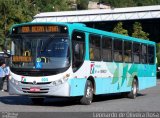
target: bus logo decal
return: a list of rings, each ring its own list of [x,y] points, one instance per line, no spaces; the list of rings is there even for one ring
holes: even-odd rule
[[[38,84],[37,83],[34,79],[33,84],[34,85]]]
[[[90,74],[94,74],[95,72],[95,64],[91,64],[90,67]]]
[[[37,58],[36,61],[36,67],[37,69],[41,69],[42,67],[42,65],[41,58]]]
[[[36,62],[36,68],[42,68],[42,63],[40,62]]]
[[[37,58],[36,61],[37,62],[41,62],[41,58]]]
[[[26,82],[26,79],[23,75],[21,78],[21,82]]]

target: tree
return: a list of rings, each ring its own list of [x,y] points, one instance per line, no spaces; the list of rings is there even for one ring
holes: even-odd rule
[[[77,9],[79,10],[83,10],[88,9],[89,0],[78,0],[76,1],[77,3]]]
[[[156,50],[157,62],[157,66],[160,66],[160,45],[159,42],[156,46]]]
[[[37,7],[33,4],[32,5],[32,0],[1,0],[0,3],[0,18],[1,16],[0,25],[0,45],[2,46],[4,43],[4,41],[8,34],[8,32],[12,25],[18,23],[31,21],[34,15],[38,13],[37,11]]]
[[[34,2],[39,8],[39,12],[46,12],[59,11],[63,11],[70,10],[70,7],[71,3],[70,5],[71,1],[69,0],[37,0]]]
[[[71,4],[70,0],[0,0],[0,35],[0,45],[2,46],[4,43],[4,41],[7,36],[9,30],[13,24],[21,23],[26,22],[32,21],[34,15],[35,15],[40,12],[58,11],[68,10],[70,9],[70,5],[68,4]]]
[[[132,36],[138,38],[149,40],[148,36],[150,35],[142,30],[142,26],[141,23],[137,22],[136,21],[133,25],[133,31]]]
[[[114,27],[113,32],[120,34],[127,35],[128,37],[128,31],[123,28],[123,23],[122,22],[118,22],[116,26]]]
[[[142,0],[144,1],[140,0],[132,0],[135,2],[136,6],[143,6],[152,5],[156,5],[160,4],[160,1],[158,0]]]
[[[119,8],[120,7],[129,7],[140,6],[155,5],[159,5],[160,4],[160,0],[99,0],[102,2],[107,3],[111,5],[111,7]]]
[[[55,11],[63,11],[70,10],[70,6],[68,5],[70,5],[70,1],[66,0],[53,0],[55,1],[54,4],[55,9],[54,7]]]

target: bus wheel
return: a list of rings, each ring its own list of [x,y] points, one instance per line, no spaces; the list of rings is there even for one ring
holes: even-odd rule
[[[89,80],[87,80],[85,89],[85,93],[83,97],[82,97],[80,101],[82,103],[80,104],[88,105],[92,103],[93,98],[93,94],[94,90],[92,82]]]
[[[129,98],[134,99],[136,98],[138,91],[138,83],[136,79],[134,79],[132,83],[132,86],[131,91],[128,95]]]
[[[38,105],[38,104],[42,104],[44,102],[44,98],[31,98],[33,104]]]

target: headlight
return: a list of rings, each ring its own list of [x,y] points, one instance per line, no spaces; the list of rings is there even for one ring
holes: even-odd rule
[[[52,84],[55,85],[56,85],[56,81],[53,81]]]
[[[59,81],[58,79],[58,85],[63,83],[64,82],[60,79]]]
[[[52,82],[52,84],[56,86],[64,83],[69,79],[67,78],[71,75],[70,74],[66,74],[60,79]]]
[[[58,79],[60,80],[53,81],[52,84],[56,86],[64,83],[62,80],[63,79]]]
[[[71,74],[66,74],[63,76],[63,80],[66,81],[67,81],[70,75]]]

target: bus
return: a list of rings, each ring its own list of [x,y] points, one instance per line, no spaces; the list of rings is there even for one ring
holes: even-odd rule
[[[46,97],[78,97],[81,104],[88,105],[92,103],[94,95],[98,95],[116,93],[122,93],[126,95],[130,98],[135,99],[137,95],[138,91],[155,86],[156,86],[156,65],[155,61],[156,57],[156,47],[154,42],[147,40],[140,39],[109,32],[87,27],[86,25],[79,23],[60,23],[48,22],[42,23],[38,22],[36,23],[31,22],[14,25],[11,29],[10,33],[11,45],[11,62],[10,67],[11,73],[9,79],[9,93],[11,94],[22,95],[30,97],[33,103],[42,103]]]

